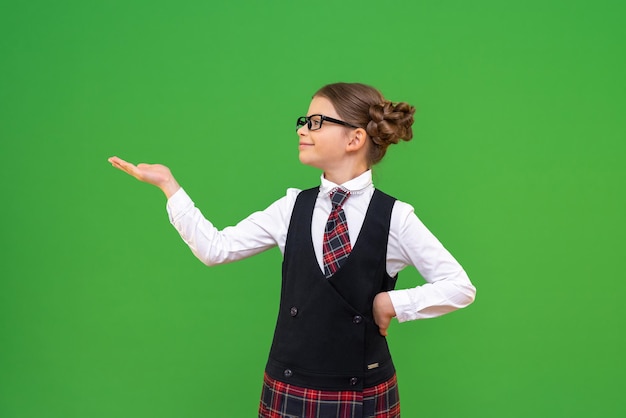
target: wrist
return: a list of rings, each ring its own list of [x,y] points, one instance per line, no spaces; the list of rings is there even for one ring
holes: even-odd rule
[[[392,302],[390,297],[389,292],[382,292],[377,294],[375,298],[375,302],[377,306],[381,313],[383,313],[389,317],[395,317],[396,315],[395,309]]]
[[[160,184],[160,188],[168,199],[177,192],[180,188],[180,186],[176,180],[173,177],[161,185]]]

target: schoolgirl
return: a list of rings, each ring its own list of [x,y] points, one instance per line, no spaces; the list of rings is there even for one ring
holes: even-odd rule
[[[286,195],[262,211],[254,213],[234,226],[219,231],[202,214],[165,166],[157,164],[132,164],[117,157],[109,158],[112,165],[143,181],[157,186],[165,193],[170,220],[195,255],[208,266],[236,261],[278,246],[283,255],[281,300],[275,333],[265,372],[258,417],[400,417],[400,404],[395,370],[385,338],[391,320],[395,317],[400,322],[437,317],[473,303],[476,290],[461,266],[416,216],[413,207],[373,188],[371,168],[383,158],[389,145],[411,139],[414,107],[406,103],[392,103],[373,87],[356,83],[335,83],[323,87],[313,95],[307,115],[296,119],[300,162],[322,170],[320,186],[306,190],[288,189]],[[394,291],[398,273],[407,266],[414,266],[426,281],[422,286]]]

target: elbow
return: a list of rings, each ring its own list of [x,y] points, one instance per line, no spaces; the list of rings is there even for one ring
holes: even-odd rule
[[[211,267],[219,265],[226,264],[233,262],[234,260],[228,257],[228,254],[222,252],[216,253],[212,253],[208,252],[205,254],[195,254],[198,259],[207,267]]]
[[[463,301],[463,307],[469,306],[471,304],[475,301],[476,295],[476,288],[470,283],[469,283],[465,285],[460,289],[462,295]]]
[[[216,266],[221,264],[225,264],[227,262],[225,259],[214,257],[210,257],[206,256],[208,257],[197,257],[205,266],[210,267]]]
[[[468,306],[474,302],[476,297],[476,287],[473,285],[468,276],[466,272],[463,270],[461,275],[455,281],[456,288],[458,292],[457,299],[461,306],[459,307],[464,307]]]
[[[224,263],[224,257],[220,257],[215,255],[209,252],[201,253],[195,249],[192,249],[192,252],[196,258],[206,266],[211,267]]]

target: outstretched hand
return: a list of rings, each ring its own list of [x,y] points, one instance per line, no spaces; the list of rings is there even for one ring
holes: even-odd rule
[[[139,180],[156,186],[162,190],[168,198],[174,194],[180,187],[168,167],[160,164],[147,164],[141,163],[137,165],[132,164],[115,156],[109,158],[108,161],[115,167],[125,172]]]
[[[391,319],[396,316],[396,313],[388,293],[386,292],[381,292],[375,296],[373,304],[373,312],[374,320],[379,329],[379,333],[383,336],[387,336],[388,334],[387,330],[391,322]]]

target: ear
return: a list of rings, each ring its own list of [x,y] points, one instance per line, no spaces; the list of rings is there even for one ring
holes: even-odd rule
[[[350,133],[349,140],[346,146],[346,151],[358,151],[364,148],[367,142],[367,134],[364,128],[358,128],[354,130]]]

